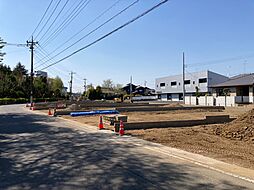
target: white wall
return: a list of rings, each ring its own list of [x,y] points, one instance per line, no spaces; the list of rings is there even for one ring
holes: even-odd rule
[[[182,93],[183,91],[183,86],[182,75],[175,75],[166,77],[158,78],[157,78],[155,82],[155,86],[156,92],[165,93]],[[190,73],[186,73],[185,78],[185,80],[190,80],[190,84],[186,85],[185,86],[186,93],[192,93],[196,91],[196,88],[194,87],[198,86],[200,88],[200,92],[207,92],[208,88],[207,87],[207,83],[201,84],[200,83],[201,86],[200,87],[198,82],[200,78],[208,78],[208,73],[207,71],[203,71],[201,72],[196,72],[189,74]],[[176,82],[176,84],[175,86],[171,86],[171,82]],[[164,87],[160,87],[160,83],[165,83],[165,85]]]
[[[172,94],[172,101],[179,101],[179,94]]]
[[[225,106],[225,97],[223,96],[220,96],[216,97],[216,106]]]
[[[185,96],[185,104],[187,105],[191,105],[191,96]]]
[[[227,96],[226,99],[226,106],[229,107],[234,107],[236,105],[235,98],[234,96]],[[224,96],[224,98],[225,98],[225,97]]]
[[[214,102],[215,100],[213,96],[207,96],[207,106],[214,106]]]
[[[162,102],[163,101],[167,101],[167,94],[162,94],[161,97]]]
[[[209,71],[204,71],[200,72],[186,73],[185,78],[185,80],[190,80],[190,84],[185,84],[185,89],[186,93],[195,93],[196,91],[196,86],[198,87],[200,92],[207,92],[212,90],[207,88],[209,88],[209,86],[227,81],[228,77]],[[161,93],[159,94],[170,93],[182,93],[183,89],[183,86],[182,75],[175,75],[171,76],[165,77],[155,79],[155,86],[156,92]],[[200,78],[205,78],[207,79],[207,83],[199,83],[199,79],[202,79]],[[171,82],[176,82],[176,86],[171,86]],[[165,83],[165,86],[161,87],[160,88],[160,83]]]
[[[227,106],[232,107],[230,106],[235,106],[235,97],[233,96],[226,96],[228,97],[223,96],[219,96],[215,98],[216,104],[216,106]]]
[[[191,105],[197,105],[197,98],[195,96],[191,96]]]
[[[215,106],[213,105],[220,106],[225,106],[230,107],[237,106],[237,103],[252,103],[254,98],[252,97],[254,96],[248,97],[250,96],[226,96],[228,97],[222,96],[215,97],[211,96],[200,96],[202,97],[198,97],[198,105],[203,106]],[[186,96],[185,99],[185,104],[188,105],[197,105],[196,98],[195,96]],[[215,105],[214,103],[215,101]]]
[[[202,106],[206,106],[207,102],[206,104],[206,96],[200,96],[202,97],[198,97],[198,104]]]

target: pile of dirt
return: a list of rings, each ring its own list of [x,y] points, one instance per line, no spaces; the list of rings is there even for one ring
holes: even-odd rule
[[[217,126],[215,130],[215,134],[224,137],[235,140],[248,141],[254,143],[254,108],[246,113],[240,116],[235,120],[227,124],[219,126]]]

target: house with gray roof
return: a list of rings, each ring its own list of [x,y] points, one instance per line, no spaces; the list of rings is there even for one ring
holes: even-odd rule
[[[253,103],[253,97],[254,77],[254,73],[250,74],[246,74],[238,75],[228,79],[227,81],[213,85],[211,86],[213,90],[213,95],[216,96],[221,96],[226,95],[231,96],[240,97],[243,99],[247,99],[249,100],[244,102],[249,103]]]

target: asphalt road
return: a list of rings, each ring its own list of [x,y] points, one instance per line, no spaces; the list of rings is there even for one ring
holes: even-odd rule
[[[187,161],[168,156],[159,152],[150,150],[143,147],[149,145],[135,144],[131,143],[128,137],[118,137],[109,132],[103,131],[98,132],[92,127],[86,127],[68,122],[64,120],[37,114],[24,108],[24,105],[13,105],[9,106],[0,106],[0,189],[43,189],[47,190],[54,189],[141,189],[208,189],[227,189],[231,190],[238,189],[254,189],[254,184],[250,182],[221,173],[192,163]]]

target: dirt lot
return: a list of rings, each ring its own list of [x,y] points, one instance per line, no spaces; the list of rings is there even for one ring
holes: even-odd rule
[[[245,106],[243,107],[227,108],[222,112],[186,111],[153,112],[120,113],[128,115],[130,121],[152,121],[175,120],[201,119],[208,115],[221,115],[228,114],[232,117],[236,117],[239,118],[229,124],[197,126],[191,127],[172,128],[160,129],[134,130],[130,130],[126,131],[126,134],[130,135],[150,141],[160,143],[169,146],[200,154],[230,163],[253,169],[254,169],[254,111],[252,110],[254,106]],[[79,117],[62,116],[63,117],[87,124],[97,126],[99,120],[99,116]]]

